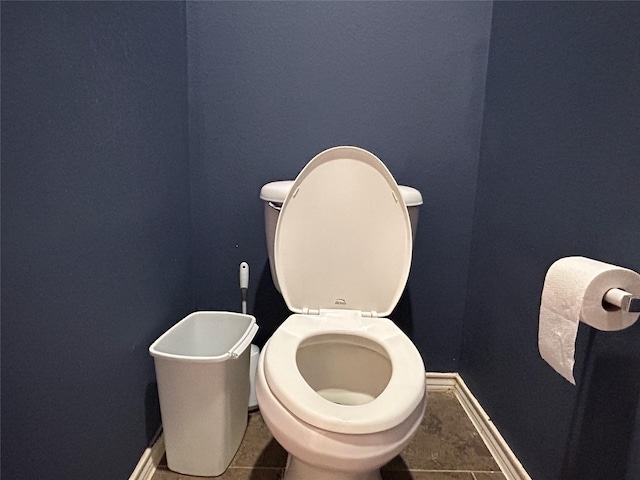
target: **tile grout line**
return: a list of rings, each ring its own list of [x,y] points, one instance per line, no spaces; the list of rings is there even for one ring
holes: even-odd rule
[[[487,474],[502,473],[503,475],[503,472],[499,470],[480,470],[476,469],[474,470],[452,469],[423,469],[409,468],[405,470],[400,470],[384,469],[383,467],[382,472],[408,472],[431,473],[468,473],[472,474],[479,473]]]
[[[234,470],[232,469],[241,470],[253,470],[257,469],[262,470],[281,470],[285,468],[283,465],[283,467],[265,466],[230,466],[226,469],[229,470]]]

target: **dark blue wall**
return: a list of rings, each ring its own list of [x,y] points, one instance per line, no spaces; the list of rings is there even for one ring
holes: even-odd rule
[[[640,4],[633,2],[498,2],[494,3],[479,173],[464,329],[462,375],[535,480],[638,479],[640,374],[640,322],[622,333],[594,332],[590,327],[580,328],[576,356],[577,388],[568,383],[541,359],[536,346],[540,296],[546,270],[558,257],[582,255],[640,271],[640,185],[638,181],[640,145]]]
[[[2,2],[2,477],[9,479],[127,479],[159,424],[153,364],[147,350],[152,340],[189,310],[189,208],[185,7],[183,3],[110,2]]]
[[[424,197],[409,287],[393,318],[412,335],[431,371],[459,370],[535,480],[637,479],[640,475],[637,452],[640,441],[640,323],[621,333],[579,332],[577,360],[578,388],[569,385],[539,358],[536,341],[539,298],[546,269],[558,257],[579,254],[640,270],[637,165],[640,152],[640,6],[632,3],[497,2],[476,2],[126,2],[2,3],[2,473],[8,478],[127,478],[159,423],[153,365],[146,348],[158,335],[192,309],[239,309],[238,263],[246,259],[252,266],[250,306],[261,324],[260,344],[289,313],[272,286],[268,270],[259,189],[267,181],[291,178],[319,151],[338,144],[355,144],[374,151],[387,164],[399,182],[420,188]]]
[[[194,238],[194,295],[197,308],[239,309],[238,264],[244,259],[251,264],[250,306],[261,326],[257,343],[262,343],[289,313],[270,282],[259,189],[266,182],[293,178],[316,153],[335,145],[356,145],[371,150],[385,162],[398,181],[420,189],[424,197],[408,291],[393,317],[410,334],[423,354],[429,371],[457,371],[460,348],[464,295],[468,264],[491,10],[490,2],[195,2],[187,4],[189,68],[190,149]]]

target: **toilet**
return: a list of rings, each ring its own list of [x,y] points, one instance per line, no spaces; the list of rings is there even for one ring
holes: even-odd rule
[[[273,259],[281,293],[293,314],[285,320],[266,343],[259,358],[255,383],[257,399],[263,419],[274,437],[289,453],[284,480],[381,480],[380,469],[405,447],[419,426],[426,407],[425,368],[420,354],[409,338],[387,317],[396,305],[404,289],[409,273],[412,249],[412,225],[400,189],[383,163],[372,153],[357,147],[335,147],[320,153],[309,162],[289,188],[279,213],[274,238]]]

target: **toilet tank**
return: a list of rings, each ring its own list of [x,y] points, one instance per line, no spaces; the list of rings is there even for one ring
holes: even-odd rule
[[[265,184],[261,189],[260,193],[260,197],[264,202],[264,214],[266,238],[272,279],[277,290],[280,291],[280,289],[274,264],[274,244],[276,227],[281,207],[294,182],[293,180],[286,180],[284,181],[276,181]],[[399,185],[399,189],[406,206],[409,215],[412,233],[412,238],[414,241],[417,229],[419,208],[423,202],[421,194],[417,189],[407,186]]]

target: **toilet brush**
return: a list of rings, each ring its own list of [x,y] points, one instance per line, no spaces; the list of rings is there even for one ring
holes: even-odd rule
[[[258,346],[252,344],[250,354],[250,392],[248,406],[249,412],[258,409],[257,399],[255,393],[255,374],[260,351]],[[240,287],[242,299],[242,303],[241,310],[243,314],[247,314],[247,296],[249,281],[249,266],[247,262],[241,262],[239,269]]]

